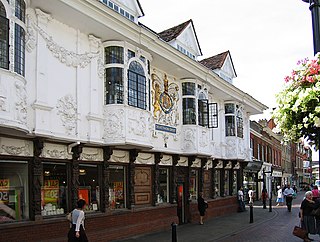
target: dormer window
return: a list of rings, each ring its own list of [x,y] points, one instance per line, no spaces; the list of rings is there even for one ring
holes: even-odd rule
[[[135,22],[135,17],[127,11],[122,8],[116,4],[112,1],[106,0],[99,0],[103,3],[110,8],[116,12],[117,12],[128,19],[133,22]]]
[[[177,45],[177,49],[182,53],[186,55],[190,58],[195,60],[196,56],[195,58],[195,55],[194,55],[190,52],[178,44]]]

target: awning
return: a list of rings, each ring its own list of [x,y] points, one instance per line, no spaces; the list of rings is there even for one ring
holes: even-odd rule
[[[249,161],[247,165],[244,169],[244,171],[249,172],[258,172],[260,171],[263,164],[263,162],[258,160],[252,160],[254,161]]]

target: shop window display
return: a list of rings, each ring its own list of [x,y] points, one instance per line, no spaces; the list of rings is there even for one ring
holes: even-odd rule
[[[42,216],[49,216],[63,214],[67,211],[67,175],[66,164],[62,163],[51,163],[43,163],[43,178],[41,190],[41,202]]]
[[[86,211],[98,211],[100,206],[100,187],[98,181],[98,167],[95,165],[80,164],[79,167],[79,186],[78,195],[79,199],[83,199],[85,200],[87,205],[86,207]]]
[[[230,171],[228,170],[225,171],[224,184],[224,194],[225,196],[229,196],[230,194],[229,182],[230,180]]]
[[[125,194],[126,188],[126,171],[125,166],[111,165],[109,167],[110,171],[109,182],[110,180],[109,187],[109,198],[110,208],[113,209],[117,209],[126,208],[126,192]]]
[[[17,221],[28,219],[29,216],[28,211],[29,210],[27,200],[28,202],[28,167],[26,162],[0,162],[0,223],[8,222]]]
[[[160,168],[159,171],[159,182],[160,184],[158,198],[157,197],[158,203],[168,203],[169,201],[169,169],[167,168]]]
[[[220,170],[215,170],[215,174],[214,178],[215,182],[215,197],[220,197],[220,177],[221,173]]]

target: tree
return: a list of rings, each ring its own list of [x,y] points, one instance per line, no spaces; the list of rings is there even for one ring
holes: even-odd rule
[[[319,148],[320,132],[320,54],[318,53],[313,60],[304,59],[304,60],[298,62],[298,68],[292,71],[291,76],[286,76],[285,81],[286,83],[283,90],[276,95],[278,107],[273,111],[272,115],[279,130],[283,135],[283,142],[296,141],[302,137],[307,139],[310,145],[315,145],[317,150]]]

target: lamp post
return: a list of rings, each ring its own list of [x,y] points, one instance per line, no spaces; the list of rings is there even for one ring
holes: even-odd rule
[[[320,18],[319,20],[320,12],[320,7],[319,0],[302,0],[302,1],[310,4],[309,8],[311,12],[312,18],[313,37],[314,49],[314,54],[320,52]]]

